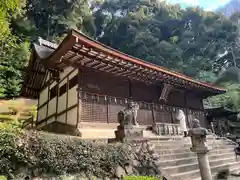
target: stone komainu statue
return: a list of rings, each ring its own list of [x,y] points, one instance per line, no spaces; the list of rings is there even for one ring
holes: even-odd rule
[[[137,114],[139,109],[139,105],[135,102],[130,102],[127,107],[127,108],[122,111],[121,110],[118,114],[118,121],[121,127],[124,127],[124,125],[133,126],[138,126],[137,119],[136,121],[137,117]]]

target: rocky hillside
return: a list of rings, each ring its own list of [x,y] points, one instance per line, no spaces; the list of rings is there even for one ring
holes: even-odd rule
[[[222,13],[226,16],[230,16],[234,13],[236,12],[240,12],[240,0],[231,0],[231,1],[222,7],[219,8],[215,11]]]

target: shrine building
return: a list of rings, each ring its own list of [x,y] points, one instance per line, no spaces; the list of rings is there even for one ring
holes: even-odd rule
[[[202,126],[206,127],[207,123],[205,119],[203,104],[203,99],[212,96],[225,93],[223,89],[204,83],[195,80],[179,73],[172,72],[164,68],[144,61],[118,51],[100,43],[75,30],[71,30],[59,46],[55,44],[41,39],[34,46],[21,92],[21,96],[35,99],[38,99],[38,116],[36,124],[37,129],[58,133],[70,133],[77,128],[82,132],[84,137],[88,137],[90,133],[93,137],[114,136],[114,131],[118,125],[117,115],[119,111],[125,109],[130,99],[139,104],[139,108],[137,120],[141,127],[146,128],[150,127],[155,124],[176,125],[175,114],[178,109],[183,110],[189,123],[189,117],[195,118],[199,119]]]

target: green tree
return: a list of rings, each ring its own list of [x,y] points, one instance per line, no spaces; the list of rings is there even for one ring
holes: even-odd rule
[[[37,0],[27,0],[27,9],[26,13],[27,17],[32,24],[36,27],[36,33],[34,39],[35,39],[39,36],[49,40],[54,40],[62,36],[66,33],[72,28],[82,31],[89,35],[94,35],[95,30],[91,13],[91,7],[88,0],[75,0],[71,1],[65,0],[64,1],[52,0],[41,1]]]
[[[25,1],[23,0],[10,0],[12,1],[6,0],[0,0],[0,35],[0,39],[4,39],[4,38],[8,37],[9,34],[11,34],[10,26],[10,22],[12,18],[17,16],[21,14],[22,13],[22,9],[25,4]]]
[[[121,51],[140,58],[152,63],[166,67],[186,74],[195,78],[199,77],[201,72],[219,73],[220,67],[224,65],[225,61],[218,61],[217,57],[225,50],[230,47],[229,45],[235,43],[238,36],[238,26],[232,21],[219,14],[204,11],[203,9],[197,7],[184,9],[181,9],[179,5],[171,5],[164,2],[144,1],[136,0],[134,1],[122,0],[116,1],[107,1],[94,13],[97,36],[100,41]]]
[[[0,96],[4,97],[5,95],[6,97],[17,96],[19,93],[21,88],[21,84],[23,79],[23,73],[29,59],[29,43],[25,42],[21,43],[17,43],[17,39],[13,36],[9,36],[9,39],[2,41],[1,44],[2,45],[0,53],[0,91]]]
[[[11,23],[13,19],[18,17],[22,15],[25,2],[21,0],[14,0],[10,1],[6,0],[0,0],[0,27],[1,25],[0,32],[0,96],[11,96],[18,95],[21,87],[22,76],[22,72],[27,60],[29,55],[28,50],[29,46],[27,42],[20,41],[20,39],[12,34]]]
[[[215,107],[218,107],[223,106],[231,110],[236,111],[240,111],[240,84],[226,84],[223,86],[227,89],[227,93],[209,98],[206,101],[205,99],[205,104]]]

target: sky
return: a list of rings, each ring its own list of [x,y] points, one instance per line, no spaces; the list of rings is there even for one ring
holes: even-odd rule
[[[195,5],[193,6],[197,5],[202,7],[206,10],[215,10],[215,9],[224,5],[230,1],[231,0],[168,0],[169,3],[177,3],[187,5]]]

